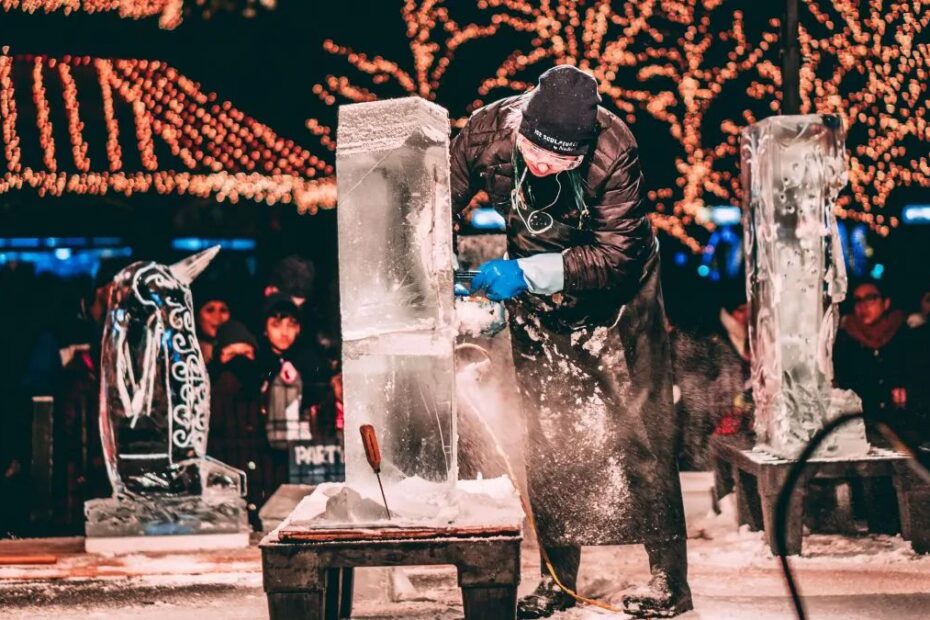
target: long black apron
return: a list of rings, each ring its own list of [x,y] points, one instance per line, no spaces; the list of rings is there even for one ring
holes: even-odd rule
[[[626,290],[595,291],[576,295],[543,296],[526,293],[508,303],[516,373],[528,430],[527,473],[530,499],[542,544],[548,547],[630,544],[644,542],[659,543],[686,536],[675,450],[678,432],[673,405],[670,353],[659,276],[659,254],[653,248],[640,281]],[[508,215],[508,252],[511,259],[591,243],[593,236],[572,212],[561,218],[554,209],[555,223],[541,234],[531,234],[514,206]]]

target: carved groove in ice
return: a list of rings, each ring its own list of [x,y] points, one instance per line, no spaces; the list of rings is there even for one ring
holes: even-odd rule
[[[455,384],[453,360],[454,322],[448,113],[442,108],[417,97],[343,106],[339,111],[337,163],[339,244],[345,402],[346,479],[349,487],[362,488],[377,484],[363,451],[358,427],[372,423],[380,440],[383,463],[382,476],[388,501],[399,482],[414,475],[452,489],[457,478]]]
[[[776,454],[793,459],[825,421],[851,407],[848,395],[831,391],[833,374],[832,349],[838,323],[838,305],[846,296],[847,279],[835,221],[834,206],[839,191],[847,182],[844,142],[845,132],[837,116],[773,116],[743,130],[741,144],[747,289],[751,314],[749,330],[756,432],[759,443]],[[869,450],[861,423],[847,429],[824,448],[828,454],[863,454]]]

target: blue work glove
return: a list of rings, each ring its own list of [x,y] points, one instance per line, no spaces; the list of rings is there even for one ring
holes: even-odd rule
[[[482,290],[486,291],[487,298],[493,301],[503,301],[514,297],[527,290],[528,286],[521,268],[516,260],[495,259],[482,264],[479,268],[478,273],[473,280],[471,286],[472,293]]]

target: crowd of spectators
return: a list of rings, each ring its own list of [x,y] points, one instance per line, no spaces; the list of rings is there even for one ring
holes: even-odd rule
[[[31,272],[29,264],[7,265],[0,269],[0,321],[8,328],[0,332],[0,393],[5,401],[0,430],[0,534],[81,533],[84,500],[111,494],[98,432],[99,346],[112,279],[128,260],[104,260],[92,283]],[[292,255],[275,264],[265,277],[254,278],[237,270],[208,270],[194,283],[192,293],[197,334],[211,380],[211,413],[208,454],[246,473],[251,520],[258,527],[258,509],[289,476],[288,447],[295,441],[341,445],[343,428],[339,336],[323,326],[339,322],[320,320],[335,307],[316,303],[313,263]],[[888,446],[875,421],[893,419],[896,429],[913,445],[930,445],[930,289],[897,307],[878,282],[868,281],[851,285],[834,350],[835,386],[855,391],[862,400],[869,439],[874,445]],[[682,469],[703,470],[715,468],[708,446],[713,434],[737,437],[749,445],[753,442],[753,414],[748,337],[749,310],[740,286],[732,286],[716,295],[723,305],[708,323],[670,327],[675,377],[674,395],[683,437],[679,456]],[[34,437],[32,397],[54,397],[52,502],[38,531],[30,466]]]

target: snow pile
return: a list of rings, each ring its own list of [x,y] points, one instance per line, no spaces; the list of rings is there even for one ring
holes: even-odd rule
[[[319,485],[312,494],[302,500],[281,527],[293,527],[326,529],[352,527],[520,527],[524,516],[516,490],[507,476],[492,479],[459,481],[453,490],[447,484],[431,482],[418,477],[410,477],[394,485],[387,499],[392,516],[388,521],[379,490],[369,488],[351,488],[341,483],[327,483]]]
[[[703,564],[715,566],[769,568],[775,560],[762,531],[752,532],[747,525],[737,526],[735,494],[729,494],[720,501],[721,514],[710,513],[689,529],[689,538],[713,541],[713,546],[692,547],[689,554],[691,558]],[[802,556],[792,556],[791,560],[794,565],[815,567],[822,565],[837,566],[837,560],[842,560],[841,566],[859,570],[864,565],[876,566],[918,561],[927,562],[930,558],[923,558],[914,552],[910,543],[899,536],[867,535],[804,534]]]

